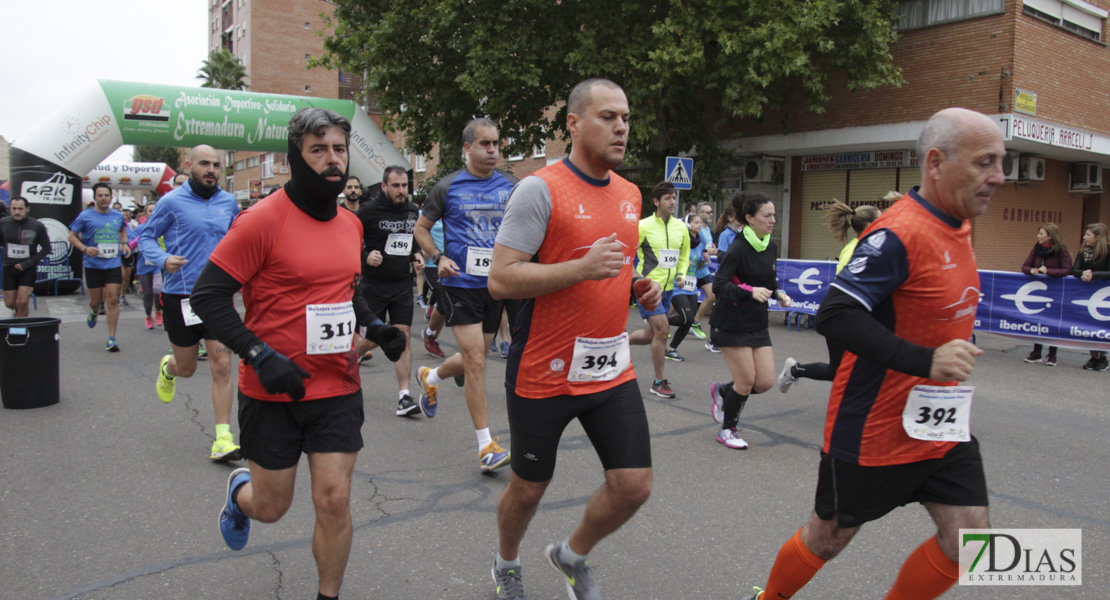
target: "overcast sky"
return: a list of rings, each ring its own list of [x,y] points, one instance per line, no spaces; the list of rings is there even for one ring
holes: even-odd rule
[[[0,134],[10,143],[18,141],[65,99],[68,90],[88,85],[98,79],[147,82],[183,86],[197,86],[201,82],[194,77],[207,54],[207,25],[209,0],[38,0],[27,2],[0,0],[0,22],[5,26],[0,41],[5,52],[0,62],[3,90],[0,94]],[[104,162],[124,162],[130,159],[130,151],[120,150]]]

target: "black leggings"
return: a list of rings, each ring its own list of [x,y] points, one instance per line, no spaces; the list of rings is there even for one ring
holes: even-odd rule
[[[791,371],[795,378],[806,378],[823,381],[833,381],[843,356],[844,350],[828,338],[825,338],[829,354],[829,363],[818,363],[796,364]]]
[[[676,349],[688,333],[694,322],[694,318],[696,313],[697,296],[685,294],[677,294],[672,297],[672,305],[674,308],[674,315],[669,317],[669,324],[678,328],[674,334],[670,344],[669,345],[671,349]]]
[[[141,274],[137,276],[141,286],[142,290],[144,309],[146,316],[151,316],[152,311],[155,307],[156,298],[156,294],[160,296],[161,289],[155,290],[155,273],[145,275]],[[158,311],[162,310],[159,304]]]

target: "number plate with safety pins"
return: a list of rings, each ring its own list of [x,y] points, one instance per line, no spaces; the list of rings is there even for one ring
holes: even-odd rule
[[[572,382],[607,381],[613,380],[630,367],[630,353],[627,332],[611,338],[576,338],[571,365],[567,379]]]
[[[350,350],[352,346],[355,321],[355,315],[352,302],[330,304],[314,304],[306,306],[307,342],[306,352],[310,355],[342,353]]]
[[[963,442],[970,441],[970,413],[974,386],[940,386],[918,385],[909,394],[902,418],[904,429],[909,436],[919,440],[949,442]]]

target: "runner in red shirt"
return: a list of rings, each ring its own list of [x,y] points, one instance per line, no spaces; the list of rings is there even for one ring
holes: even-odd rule
[[[286,186],[240,214],[210,257],[192,292],[191,305],[217,339],[244,358],[239,372],[239,422],[243,455],[250,467],[231,472],[219,524],[226,543],[235,551],[244,547],[249,537],[250,519],[274,523],[291,506],[297,465],[302,452],[307,453],[316,515],[313,548],[319,575],[319,598],[338,597],[352,538],[349,496],[351,478],[358,450],[362,447],[363,402],[357,360],[352,344],[356,326],[368,326],[367,337],[380,345],[392,361],[405,349],[404,335],[374,318],[356,290],[360,276],[361,224],[349,210],[338,211],[336,200],[348,177],[349,120],[331,110],[307,108],[291,117],[288,151],[293,176]],[[239,320],[231,298],[241,288],[246,313],[245,322]]]

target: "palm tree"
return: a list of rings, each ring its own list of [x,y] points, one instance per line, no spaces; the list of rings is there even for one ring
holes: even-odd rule
[[[210,52],[207,60],[203,61],[202,66],[198,71],[197,78],[205,80],[201,87],[238,90],[245,90],[249,86],[243,81],[247,76],[244,66],[237,57],[233,55],[226,49]]]

